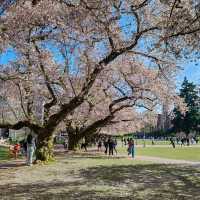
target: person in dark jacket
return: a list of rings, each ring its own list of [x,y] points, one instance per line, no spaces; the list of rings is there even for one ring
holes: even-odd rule
[[[103,153],[107,154],[108,150],[108,140],[106,138],[104,141],[105,152]]]
[[[109,155],[113,155],[113,151],[114,143],[113,139],[110,137],[108,140],[109,154]]]
[[[173,138],[171,136],[170,140],[170,144],[171,143],[173,148],[175,148],[175,144]]]

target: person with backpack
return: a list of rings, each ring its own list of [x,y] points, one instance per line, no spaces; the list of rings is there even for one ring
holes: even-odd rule
[[[29,134],[27,137],[27,164],[30,166],[32,166],[33,160],[33,156],[35,149],[35,140],[33,136],[31,135],[33,134]]]

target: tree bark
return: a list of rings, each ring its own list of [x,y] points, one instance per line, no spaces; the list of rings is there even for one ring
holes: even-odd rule
[[[76,146],[77,148],[78,143],[80,140],[81,139],[82,139],[81,135],[74,133],[68,133],[68,150],[75,150]]]
[[[41,135],[38,135],[36,147],[36,160],[39,160],[47,162],[51,160],[53,160],[53,146],[54,148],[53,142],[53,138],[52,134],[47,135],[43,134],[39,134]]]

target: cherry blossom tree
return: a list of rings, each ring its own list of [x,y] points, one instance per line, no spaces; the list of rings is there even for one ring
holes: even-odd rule
[[[140,63],[132,61],[131,60],[128,55],[119,60],[111,66],[100,74],[90,91],[87,100],[80,106],[74,110],[71,114],[66,117],[65,121],[69,138],[69,147],[70,149],[74,147],[80,139],[95,134],[101,130],[113,133],[124,132],[132,132],[140,129],[146,124],[146,119],[150,120],[148,116],[143,116],[146,111],[152,112],[160,103],[168,99],[171,104],[175,103],[179,105],[181,104],[180,98],[176,97],[175,87],[170,86],[166,80],[158,70],[152,69],[148,69]],[[127,59],[130,63],[125,63]],[[169,87],[171,91],[169,94]]]
[[[0,128],[20,129],[27,126],[38,135],[37,152],[37,158],[41,160],[49,160],[52,156],[52,136],[57,126],[64,120],[76,123],[83,118],[89,121],[82,131],[86,131],[96,123],[106,121],[99,126],[102,127],[118,121],[115,125],[124,121],[118,116],[123,116],[123,109],[133,109],[133,113],[136,113],[135,107],[142,107],[148,109],[152,109],[166,98],[171,102],[182,103],[175,93],[174,78],[177,71],[177,60],[182,59],[190,54],[194,56],[194,52],[198,52],[200,27],[199,20],[199,6],[197,1],[189,0],[152,0],[116,0],[96,1],[78,0],[74,1],[62,0],[20,0],[12,1],[4,0],[2,4],[0,20],[0,49],[3,54],[7,49],[11,49],[16,58],[1,66],[0,73],[1,84],[5,86],[1,91],[1,98],[6,102],[8,117],[4,117],[0,124]],[[91,114],[95,113],[94,119]]]

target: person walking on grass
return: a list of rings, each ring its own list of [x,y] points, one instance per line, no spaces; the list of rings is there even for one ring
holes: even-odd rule
[[[117,156],[117,149],[116,148],[117,144],[117,140],[116,138],[113,142],[113,149],[115,152]]]
[[[128,155],[132,155],[131,156],[133,159],[135,156],[135,144],[133,139],[131,139],[133,138],[129,139],[128,146]]]
[[[27,165],[32,166],[33,161],[33,157],[35,149],[35,140],[33,136],[31,135],[33,134],[29,134],[27,137]]]
[[[104,152],[107,156],[108,148],[108,140],[106,138],[104,141],[105,152]]]
[[[102,143],[101,138],[98,142],[98,147],[97,145],[98,151],[101,151]]]
[[[185,145],[185,138],[182,138],[181,141],[181,147]]]
[[[109,155],[113,155],[113,151],[114,143],[113,139],[110,137],[108,140],[109,154]]]
[[[170,142],[173,148],[175,148],[175,144],[173,138],[171,136],[170,141]]]

